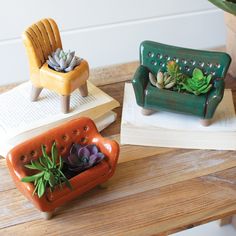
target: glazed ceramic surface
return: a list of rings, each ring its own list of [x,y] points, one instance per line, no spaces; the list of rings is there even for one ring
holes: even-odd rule
[[[46,212],[50,212],[59,206],[87,191],[94,187],[107,181],[114,174],[119,154],[119,145],[114,141],[109,140],[101,136],[92,120],[83,117],[66,123],[61,125],[27,141],[18,145],[9,152],[6,159],[10,173],[18,189],[40,210]],[[52,194],[49,190],[40,199],[36,194],[32,195],[35,186],[31,183],[24,183],[20,181],[25,176],[33,174],[24,166],[34,160],[38,159],[42,155],[41,146],[43,143],[46,147],[47,153],[50,153],[51,147],[55,140],[59,154],[63,157],[69,154],[69,151],[72,143],[89,144],[95,144],[99,147],[100,151],[104,153],[106,157],[102,162],[70,179],[73,190],[71,190],[64,185],[63,189],[57,188]]]
[[[195,115],[204,119],[208,119],[212,118],[217,107],[223,97],[224,91],[224,79],[231,61],[231,59],[229,55],[225,53],[189,49],[167,45],[150,41],[143,41],[140,46],[140,65],[136,72],[132,81],[136,99],[138,105],[144,108],[156,110],[166,110]],[[151,85],[149,81],[149,72],[156,74],[160,68],[165,68],[166,63],[171,60],[176,61],[181,68],[181,70],[184,74],[191,75],[194,68],[199,68],[207,74],[212,74],[213,78],[213,88],[206,94],[196,96],[191,94],[174,92],[170,90],[158,89]]]
[[[61,95],[67,96],[77,88],[86,83],[89,76],[89,67],[87,62],[83,60],[80,65],[70,72],[66,73],[58,72],[48,67],[46,60],[48,59],[48,56],[58,48],[62,49],[62,45],[59,30],[57,25],[54,20],[50,19],[44,19],[30,26],[22,35],[28,58],[30,66],[30,78],[33,84],[37,88],[46,88],[54,91]]]

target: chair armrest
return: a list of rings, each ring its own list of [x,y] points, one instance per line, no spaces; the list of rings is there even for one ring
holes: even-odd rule
[[[144,93],[149,80],[149,72],[148,68],[142,65],[140,65],[137,69],[135,73],[133,78],[132,83],[134,90],[137,104],[140,106],[144,106],[145,93]]]
[[[213,116],[216,109],[218,105],[221,101],[223,97],[224,93],[224,80],[221,78],[217,79],[215,79],[213,83],[213,87],[209,94],[207,99],[207,103],[205,115],[204,119],[211,119]]]

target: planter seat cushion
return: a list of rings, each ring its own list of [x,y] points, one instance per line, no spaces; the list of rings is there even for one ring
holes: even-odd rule
[[[206,104],[207,96],[206,94],[200,95],[201,96],[197,96],[190,94],[183,94],[176,92],[162,89],[162,90],[155,87],[148,82],[148,84],[146,90],[145,104],[145,108],[157,110],[160,109],[162,110],[173,111],[181,113],[186,113],[196,115],[203,117]]]
[[[87,190],[91,188],[91,186],[96,186],[98,181],[101,181],[105,179],[109,174],[112,170],[107,161],[102,161],[102,162],[92,168],[89,169],[77,175],[70,179],[70,182],[74,192],[78,192],[80,194],[87,191]],[[71,194],[71,190],[67,188],[63,188],[65,189],[57,189],[52,193],[48,190],[47,197],[48,201],[52,202],[63,201],[63,198],[68,198],[68,194],[69,196]]]

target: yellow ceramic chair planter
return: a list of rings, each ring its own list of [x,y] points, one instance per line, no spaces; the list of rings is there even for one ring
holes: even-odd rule
[[[44,19],[28,27],[22,36],[27,53],[29,61],[30,67],[30,77],[32,84],[31,100],[36,101],[41,92],[43,88],[49,89],[61,95],[61,100],[62,110],[65,114],[69,111],[70,107],[70,95],[75,89],[79,88],[80,92],[82,96],[88,96],[87,84],[87,80],[89,76],[89,68],[88,64],[86,60],[82,60],[80,64],[71,71],[66,73],[56,71],[50,68],[47,63],[48,56],[52,54],[58,48],[62,49],[62,45],[59,30],[57,25],[54,20],[50,19]]]

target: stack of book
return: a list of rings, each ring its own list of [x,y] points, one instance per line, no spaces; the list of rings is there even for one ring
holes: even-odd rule
[[[31,102],[29,98],[31,90],[31,86],[30,82],[26,82],[5,93],[0,95],[0,155],[5,157],[8,151],[17,144],[24,141],[64,122],[78,117],[85,116],[89,117],[94,120],[99,131],[100,131],[116,120],[116,114],[111,110],[119,106],[118,100],[117,101],[89,82],[88,83],[88,87],[89,95],[86,97],[81,97],[78,90],[74,91],[71,97],[70,112],[66,114],[62,114],[60,107],[60,100],[59,96],[51,91],[44,89],[36,102]]]
[[[121,144],[128,144],[149,146],[168,147],[183,148],[204,149],[227,150],[236,150],[236,119],[235,112],[231,90],[225,90],[224,97],[216,111],[211,125],[207,127],[200,126],[199,118],[193,116],[173,113],[170,112],[160,111],[154,113],[149,116],[143,116],[141,113],[141,108],[136,103],[134,92],[131,83],[126,83],[125,87],[122,117],[121,128],[121,135],[120,140]]]

